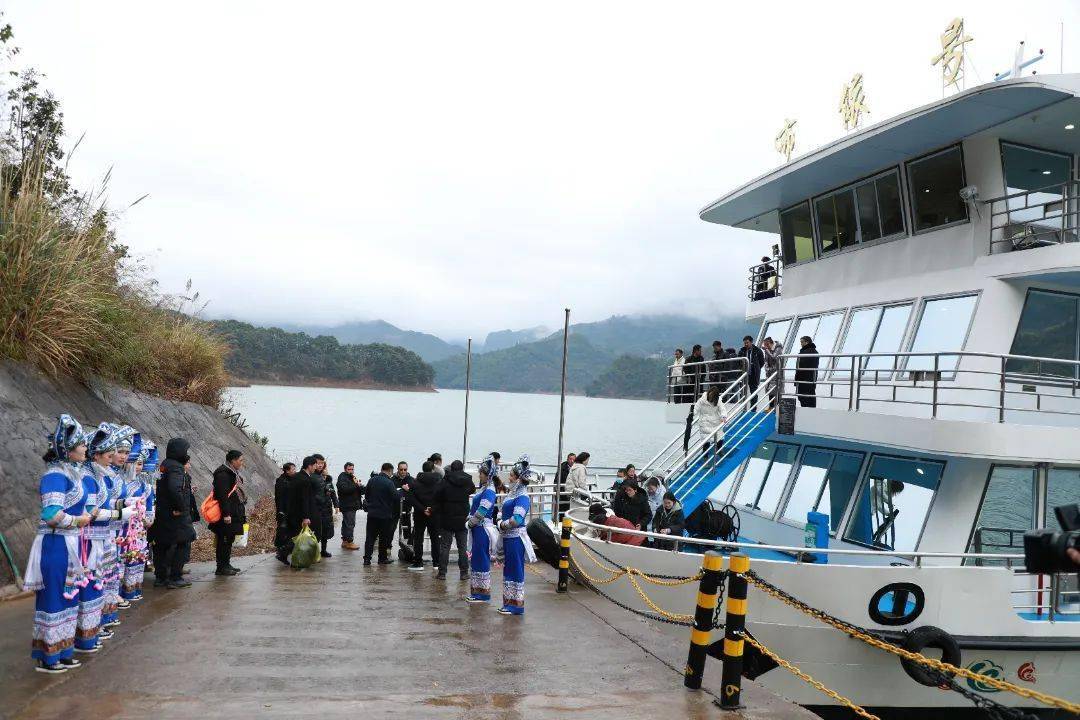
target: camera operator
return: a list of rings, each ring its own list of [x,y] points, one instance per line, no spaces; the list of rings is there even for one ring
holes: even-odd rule
[[[1043,529],[1026,532],[1024,538],[1025,565],[1028,572],[1049,574],[1080,572],[1080,503],[1056,507],[1054,511],[1062,531]]]

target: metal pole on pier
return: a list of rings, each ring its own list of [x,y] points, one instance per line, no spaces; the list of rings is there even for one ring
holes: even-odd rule
[[[559,519],[559,507],[563,497],[564,483],[560,472],[563,453],[563,443],[565,412],[568,341],[570,308],[565,308],[562,360],[558,446],[557,455],[554,465],[556,478],[554,503],[553,501],[551,520],[557,523]]]
[[[462,459],[462,463],[466,463],[467,453],[468,423],[470,390],[471,388],[471,337],[467,341],[467,356],[465,397],[464,420],[464,429]]]

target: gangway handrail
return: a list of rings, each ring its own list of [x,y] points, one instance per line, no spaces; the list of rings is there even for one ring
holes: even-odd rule
[[[578,515],[586,508],[574,507],[567,513],[573,518],[575,534],[580,526],[592,528],[602,533],[613,533],[632,535],[669,542],[675,540],[681,543],[729,550],[744,549],[773,551],[794,555],[796,562],[801,562],[803,554],[814,554],[864,556],[883,558],[893,557],[908,558],[919,561],[924,558],[950,558],[1000,560],[1012,561],[1025,559],[1023,554],[1010,554],[928,551],[904,551],[845,548],[826,548],[773,545],[742,541],[726,541],[684,536],[679,538],[669,535],[628,528],[613,528],[591,522],[588,518],[583,519]],[[999,570],[1005,568],[980,567],[972,569],[987,570]]]

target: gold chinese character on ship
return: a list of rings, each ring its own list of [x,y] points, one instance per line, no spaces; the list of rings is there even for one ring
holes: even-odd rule
[[[869,110],[865,103],[862,74],[857,72],[850,82],[845,84],[843,88],[839,109],[846,131],[858,127],[863,113],[869,114]]]
[[[942,51],[932,59],[932,65],[942,65],[943,89],[951,85],[959,88],[959,84],[963,77],[963,69],[965,49],[965,45],[973,40],[973,37],[964,33],[964,22],[962,18],[955,18],[947,27],[945,31],[940,37]]]
[[[794,128],[798,120],[785,119],[783,129],[775,136],[775,147],[777,151],[785,157],[785,162],[789,162],[795,148],[795,133]]]

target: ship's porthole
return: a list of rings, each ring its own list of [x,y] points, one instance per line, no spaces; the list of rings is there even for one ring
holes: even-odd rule
[[[875,622],[882,625],[893,626],[906,625],[915,620],[922,613],[925,603],[925,596],[923,591],[919,586],[912,583],[892,583],[879,589],[873,596],[869,604],[868,611],[870,618]]]

